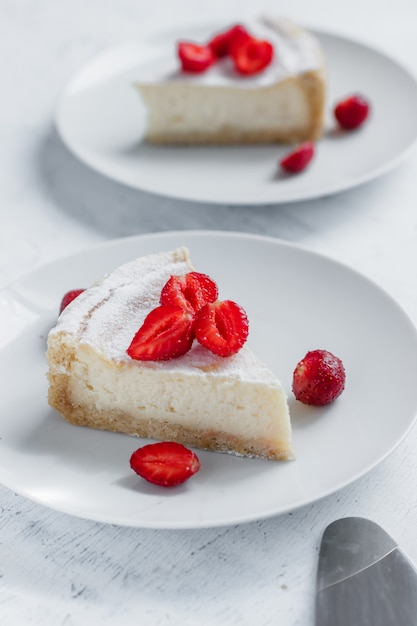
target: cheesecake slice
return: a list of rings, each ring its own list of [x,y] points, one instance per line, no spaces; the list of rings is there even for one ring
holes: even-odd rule
[[[229,57],[220,59],[202,73],[189,73],[182,70],[173,50],[171,58],[158,60],[139,73],[135,83],[146,110],[145,140],[157,144],[224,144],[293,143],[318,139],[322,132],[326,91],[326,76],[324,54],[318,39],[308,31],[286,19],[265,19],[243,25],[253,36],[270,42],[274,49],[273,61],[262,71],[252,76],[244,76],[236,71]]]
[[[79,295],[60,315],[56,325],[49,333],[47,353],[50,405],[68,421],[76,425],[118,432],[152,439],[176,441],[192,447],[277,460],[292,459],[291,428],[286,395],[282,385],[273,374],[246,346],[231,357],[218,357],[195,341],[189,351],[181,357],[165,361],[139,361],[131,359],[126,351],[147,314],[158,305],[162,287],[172,275],[183,275],[194,270],[186,248],[144,256],[119,267]]]

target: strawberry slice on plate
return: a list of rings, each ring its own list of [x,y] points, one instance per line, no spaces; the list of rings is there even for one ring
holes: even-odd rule
[[[160,442],[146,445],[136,450],[131,456],[130,461],[130,465],[133,471],[149,482],[166,487],[172,487],[183,483],[196,473],[200,468],[200,462],[196,454],[180,443],[172,442]]]
[[[289,153],[282,158],[280,162],[280,165],[282,169],[289,173],[298,173],[305,169],[312,159],[315,153],[314,145],[311,141],[307,141],[300,144]]]
[[[215,354],[223,357],[227,357],[236,353],[245,343],[248,335],[249,327],[248,319],[246,313],[243,308],[234,302],[229,300],[222,301],[216,300],[215,302],[209,303],[197,312],[194,328],[195,336],[199,343]]]
[[[164,305],[170,304],[179,306],[193,313],[196,312],[209,302],[215,301],[218,296],[218,289],[216,284],[210,277],[205,274],[194,272],[190,272],[182,276],[171,276],[161,291],[160,303]]]
[[[174,305],[161,305],[150,312],[146,317],[142,325],[133,338],[127,350],[127,354],[133,359],[145,361],[169,360],[185,354],[191,347],[193,340],[193,315],[186,311],[182,307]]]
[[[206,45],[201,45],[190,42],[179,42],[177,48],[178,56],[181,63],[182,70],[186,72],[197,73],[205,72],[216,60],[216,56],[210,46]]]

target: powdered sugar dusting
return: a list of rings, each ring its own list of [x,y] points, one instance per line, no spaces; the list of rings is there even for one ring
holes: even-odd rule
[[[192,264],[187,249],[183,247],[176,250],[141,257],[119,267],[78,296],[61,314],[55,327],[50,332],[51,337],[57,333],[65,333],[70,335],[81,344],[89,345],[106,358],[117,363],[125,362],[135,367],[143,367],[159,370],[167,369],[179,372],[193,373],[197,376],[210,375],[232,375],[244,380],[263,381],[274,386],[281,386],[268,368],[261,363],[245,345],[236,355],[228,358],[216,356],[195,341],[191,350],[180,358],[167,361],[141,362],[133,360],[125,353],[133,337],[142,324],[147,314],[158,305],[162,288],[171,275],[182,275],[195,269]]]

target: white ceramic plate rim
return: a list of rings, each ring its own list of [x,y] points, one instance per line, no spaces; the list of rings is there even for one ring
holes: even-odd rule
[[[367,45],[339,35],[313,29],[329,52],[328,56],[329,88],[325,135],[317,144],[317,155],[311,166],[299,176],[283,177],[278,174],[277,163],[288,148],[283,146],[184,148],[148,146],[141,141],[144,123],[144,112],[141,108],[139,98],[132,87],[138,66],[160,54],[161,41],[171,41],[167,35],[116,46],[86,64],[70,81],[64,91],[57,108],[55,119],[60,136],[69,149],[83,162],[100,173],[118,182],[149,193],[196,202],[248,205],[277,204],[310,199],[343,191],[373,179],[395,166],[415,146],[417,127],[413,113],[417,105],[417,83],[409,71],[387,55]],[[360,131],[341,136],[336,133],[331,108],[336,100],[355,91],[363,92],[371,101],[372,109],[369,121]],[[184,27],[183,33],[201,32],[201,28]],[[388,98],[386,83],[392,84]],[[177,30],[170,38],[182,36]]]
[[[329,495],[363,476],[390,454],[404,438],[414,422],[417,410],[417,391],[412,380],[417,367],[417,335],[413,323],[393,299],[366,277],[331,259],[301,247],[269,237],[210,231],[184,231],[152,234],[113,241],[57,261],[32,272],[0,292],[3,328],[0,338],[0,360],[8,369],[8,384],[2,395],[3,411],[0,420],[0,483],[28,498],[56,510],[104,523],[151,528],[194,528],[237,524],[285,513]],[[44,355],[46,333],[55,320],[57,303],[63,291],[77,286],[133,256],[183,245],[189,246],[199,270],[209,270],[219,281],[221,295],[244,303],[251,318],[251,347],[280,376],[289,393],[297,461],[278,463],[199,451],[202,470],[176,492],[146,484],[129,470],[128,455],[143,442],[134,438],[75,427],[64,422],[47,406]],[[297,360],[313,347],[327,347],[343,358],[347,371],[347,388],[340,399],[325,409],[305,407],[290,397],[291,372]],[[332,292],[340,288],[336,299],[329,294],[327,281],[333,280]],[[315,307],[307,307],[313,293],[319,295]],[[392,388],[386,384],[381,397],[381,379],[385,375]]]

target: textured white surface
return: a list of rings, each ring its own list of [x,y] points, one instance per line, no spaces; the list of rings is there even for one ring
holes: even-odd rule
[[[2,136],[0,147],[0,287],[41,263],[112,237],[172,229],[213,228],[275,235],[330,255],[357,268],[388,290],[417,322],[417,219],[416,202],[417,152],[385,177],[343,194],[314,201],[267,207],[212,206],[176,201],[135,191],[107,180],[82,165],[64,148],[51,124],[57,98],[73,72],[103,49],[162,27],[198,18],[211,20],[226,12],[253,13],[250,2],[213,0],[209,3],[130,0],[104,2],[75,0],[24,2],[20,0],[1,0],[0,7],[2,98],[0,113]],[[228,528],[191,531],[158,531],[120,528],[93,523],[53,512],[0,487],[0,620],[3,626],[62,626],[131,625],[134,620],[144,626],[215,624],[310,626],[313,622],[315,569],[320,538],[326,524],[339,516],[362,515],[381,523],[417,562],[417,500],[415,482],[417,467],[417,432],[415,427],[394,454],[367,476],[333,496],[282,517]],[[416,10],[414,0],[402,0],[394,6],[387,0],[353,0],[349,3],[293,1],[291,18],[356,37],[384,50],[417,74]],[[381,383],[381,393],[401,393],[401,389],[391,390]],[[264,0],[260,6],[274,10],[275,2]],[[0,374],[7,385],[7,371]]]

